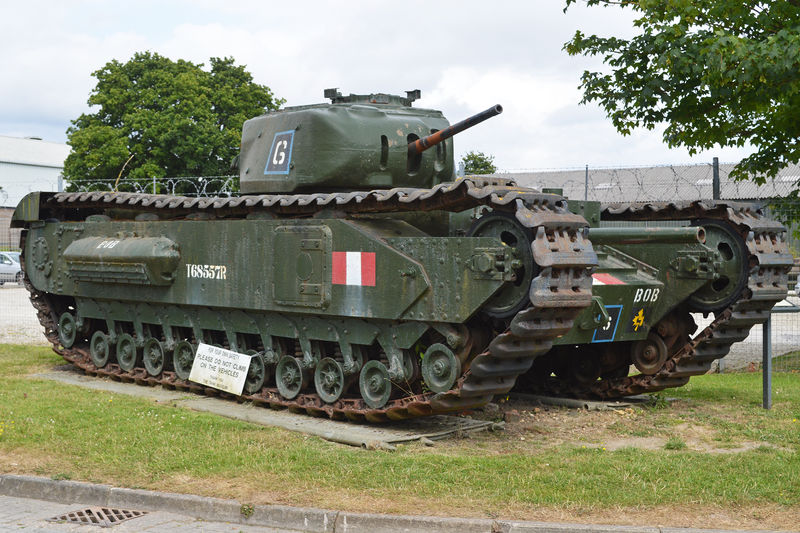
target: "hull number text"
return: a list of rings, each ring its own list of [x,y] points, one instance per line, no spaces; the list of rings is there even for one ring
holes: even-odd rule
[[[227,266],[221,265],[186,264],[187,270],[187,277],[192,278],[223,280],[228,279],[226,278],[227,270]]]
[[[635,293],[633,303],[654,303],[658,300],[660,293],[660,288],[648,288],[646,289],[638,288]]]

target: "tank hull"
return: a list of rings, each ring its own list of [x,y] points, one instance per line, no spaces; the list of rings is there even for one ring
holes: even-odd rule
[[[516,378],[570,328],[574,319],[591,301],[591,275],[597,258],[585,237],[586,220],[568,211],[562,198],[493,181],[464,180],[409,194],[378,191],[326,197],[339,208],[328,210],[318,195],[204,200],[146,195],[80,194],[34,195],[21,202],[14,224],[24,227],[25,280],[51,341],[63,356],[89,372],[203,391],[187,374],[198,350],[210,346],[249,356],[265,375],[263,384],[239,395],[257,402],[304,409],[309,413],[378,421],[456,411],[481,405],[512,388]],[[492,235],[429,235],[401,217],[425,209],[458,213],[485,211],[526,236],[515,249]],[[485,307],[524,270],[527,274],[521,291],[525,305],[497,323],[482,314]],[[329,395],[324,381],[328,371],[340,371],[340,393]],[[298,376],[286,392],[287,372],[294,369]],[[369,380],[378,376],[378,396],[372,395]],[[518,249],[531,263],[521,270]]]
[[[711,365],[767,317],[773,304],[785,296],[790,260],[782,226],[741,203],[701,203],[598,206],[597,220],[688,222],[696,229],[589,230],[586,219],[569,211],[564,199],[492,180],[464,180],[427,190],[272,196],[207,200],[123,194],[32,194],[20,203],[13,224],[24,228],[23,259],[26,284],[54,349],[87,372],[202,392],[214,390],[189,379],[177,353],[190,345],[189,370],[199,345],[214,346],[254,358],[265,377],[262,385],[235,394],[261,404],[304,409],[311,414],[378,422],[476,408],[510,390],[578,397],[611,398],[681,386]],[[332,401],[314,381],[315,370],[328,358],[341,366],[342,393]],[[383,366],[383,378],[392,385],[386,398],[374,401],[358,381],[370,361]],[[289,398],[275,375],[282,357],[292,358],[300,375],[297,394]],[[447,361],[448,352],[459,373],[451,379],[420,375],[425,359]],[[717,319],[697,335],[690,313],[712,302]],[[532,265],[519,290],[518,262],[526,260],[527,249]],[[147,348],[159,347],[165,364],[148,365]],[[505,306],[508,290],[512,296],[524,293],[524,306]],[[514,249],[506,230],[528,239]],[[500,221],[500,232],[481,226],[483,220]],[[729,289],[721,290],[720,273],[731,277]],[[709,303],[709,286],[723,291]],[[571,209],[585,215],[587,206],[576,203]],[[665,350],[660,359],[652,357],[653,346]],[[132,353],[128,361],[114,351]],[[631,363],[642,371],[629,373]]]

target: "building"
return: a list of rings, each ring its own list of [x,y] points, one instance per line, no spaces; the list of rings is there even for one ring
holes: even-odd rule
[[[554,188],[563,190],[563,195],[570,199],[609,202],[632,202],[696,200],[713,198],[713,164],[674,165],[623,168],[619,167],[587,168],[564,170],[518,172],[496,175],[500,177],[511,178],[520,185],[537,188]],[[728,177],[735,165],[731,163],[719,163],[720,198],[727,200],[766,200],[785,196],[798,187],[800,180],[800,166],[794,164],[782,169],[775,179],[769,179],[761,186],[751,180],[735,181]]]
[[[34,191],[58,191],[64,162],[71,149],[66,144],[49,142],[34,138],[21,138],[0,136],[0,208],[0,250],[18,247],[19,230],[10,230],[9,225],[10,217],[19,200],[28,193]]]
[[[2,190],[0,194],[0,206],[9,207],[15,207],[21,198],[29,192],[42,190],[49,191],[54,191],[58,190],[59,181],[65,160],[71,148],[63,143],[54,143],[35,138],[21,138],[0,136],[0,186]]]

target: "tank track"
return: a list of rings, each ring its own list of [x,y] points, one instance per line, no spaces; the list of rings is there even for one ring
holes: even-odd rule
[[[634,221],[712,219],[727,223],[743,238],[748,251],[749,278],[737,300],[715,315],[715,320],[691,339],[676,345],[661,369],[653,375],[638,375],[605,379],[582,385],[554,377],[535,383],[538,387],[537,393],[561,396],[608,399],[653,392],[685,385],[691,376],[704,374],[710,369],[712,362],[727,355],[732,344],[746,339],[752,326],[766,322],[773,306],[787,295],[788,273],[793,261],[785,239],[786,228],[779,223],[765,217],[762,211],[749,204],[734,202],[694,201],[696,202],[629,204],[603,204],[601,220],[614,221]],[[688,310],[679,308],[680,318],[690,325],[692,331],[696,328]]]
[[[569,212],[562,198],[515,186],[512,181],[464,179],[429,189],[396,189],[380,191],[301,195],[268,195],[225,198],[194,198],[141,194],[96,192],[88,193],[58,193],[43,201],[43,208],[51,215],[109,209],[126,209],[136,213],[154,212],[171,218],[206,213],[213,217],[244,217],[253,212],[266,211],[282,217],[303,217],[331,208],[354,215],[387,212],[434,210],[458,211],[483,206],[514,212],[517,220],[532,232],[533,257],[540,271],[531,284],[530,295],[531,305],[514,316],[507,329],[492,339],[487,348],[467,362],[464,371],[452,389],[443,393],[428,392],[392,399],[381,409],[369,408],[362,399],[346,398],[327,405],[315,394],[302,393],[292,401],[281,397],[276,388],[267,386],[258,393],[235,398],[273,407],[286,407],[316,416],[377,422],[459,411],[484,405],[495,395],[508,393],[517,377],[528,370],[536,357],[549,351],[554,339],[570,330],[574,319],[591,301],[591,270],[598,260],[586,236],[586,220]],[[25,283],[46,335],[55,352],[87,373],[121,380],[234,398],[228,394],[177,378],[174,372],[165,371],[157,377],[149,376],[143,367],[127,373],[111,362],[103,368],[96,368],[89,357],[88,343],[83,339],[68,349],[60,345],[57,328],[59,314],[66,306],[59,296],[37,291],[25,276]]]

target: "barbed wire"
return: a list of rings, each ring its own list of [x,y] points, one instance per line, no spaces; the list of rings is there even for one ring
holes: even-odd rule
[[[568,198],[581,200],[585,199],[604,202],[634,202],[700,200],[713,198],[714,167],[712,163],[687,165],[664,165],[645,167],[590,167],[566,169],[539,169],[528,172],[503,172],[495,175],[512,178],[520,185],[538,188],[562,189],[564,195]],[[753,180],[736,181],[729,177],[735,163],[719,163],[720,198],[731,200],[766,200],[788,195],[800,183],[800,169],[796,164],[786,168],[774,179],[769,179],[761,186]]]
[[[167,194],[197,197],[220,196],[227,197],[238,196],[238,176],[232,175],[230,176],[190,176],[159,178],[155,178],[145,181],[124,180],[118,183],[113,179],[99,179],[71,180],[67,185],[66,190],[75,192],[102,191],[112,191],[116,190],[126,192]]]
[[[706,163],[655,163],[648,165],[628,165],[624,164],[612,165],[596,165],[588,164],[572,166],[556,167],[530,167],[508,168],[498,169],[497,174],[533,173],[548,172],[581,171],[585,171],[588,166],[589,171],[593,170],[645,169],[672,167],[675,168],[682,168],[711,165],[713,163],[710,162]],[[733,162],[719,162],[720,165],[733,167],[737,163]]]

